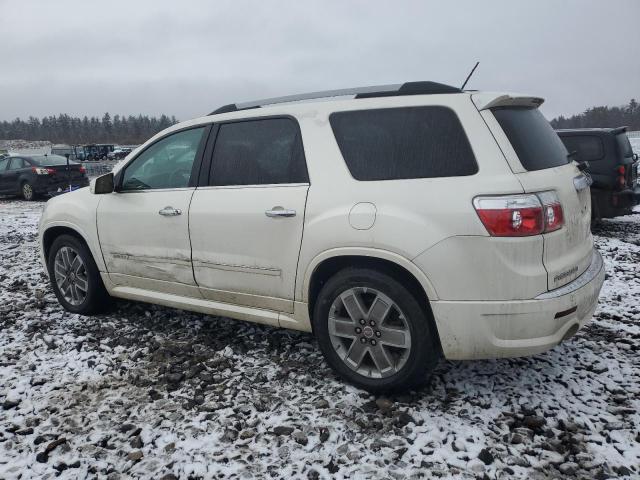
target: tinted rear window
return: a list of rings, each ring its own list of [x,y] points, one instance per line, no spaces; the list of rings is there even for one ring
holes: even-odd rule
[[[602,141],[598,136],[591,135],[563,136],[560,137],[568,152],[577,152],[573,158],[573,159],[580,162],[587,161],[596,161],[604,158],[604,149]]]
[[[479,170],[467,137],[456,114],[449,108],[437,106],[398,108],[339,112],[333,113],[330,117],[330,122],[343,157],[354,179],[365,181],[462,176],[473,175]]]
[[[41,156],[35,156],[30,158],[39,165],[44,166],[55,166],[66,165],[67,161],[66,157],[57,155],[45,155]],[[69,161],[70,164],[77,164],[73,161]]]
[[[567,150],[557,134],[542,114],[537,108],[499,108],[491,110],[510,142],[524,168],[529,171],[540,170],[568,164]]]

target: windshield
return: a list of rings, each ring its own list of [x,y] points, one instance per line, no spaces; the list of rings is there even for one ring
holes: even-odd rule
[[[629,140],[626,133],[621,133],[616,136],[616,140],[620,154],[624,157],[632,157],[633,153]]]
[[[493,114],[508,138],[524,168],[529,171],[541,170],[567,164],[569,162],[567,150],[557,134],[539,110],[534,108],[511,107],[513,108],[497,108],[492,110]]]
[[[35,161],[38,165],[43,166],[51,166],[66,165],[67,161],[66,157],[61,156],[57,155],[48,155],[46,156],[37,156],[31,157],[33,161]],[[70,164],[75,164],[77,162],[69,161]]]

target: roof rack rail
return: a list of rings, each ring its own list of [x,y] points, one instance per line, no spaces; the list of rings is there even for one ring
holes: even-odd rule
[[[345,96],[351,96],[354,98],[369,98],[393,96],[416,95],[439,94],[462,93],[461,89],[451,86],[435,82],[427,81],[421,81],[417,82],[406,82],[402,84],[395,84],[352,88],[333,90],[315,92],[271,98],[261,100],[225,105],[208,114],[212,115],[250,109],[276,104]]]

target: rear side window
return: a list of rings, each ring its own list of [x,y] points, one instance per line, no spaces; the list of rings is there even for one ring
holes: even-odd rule
[[[0,171],[3,171],[7,169],[9,162],[9,158],[3,158],[5,159],[0,159]]]
[[[331,114],[330,121],[335,137],[348,168],[355,179],[365,181],[463,176],[476,174],[478,170],[477,164],[467,137],[457,116],[450,108],[438,106],[396,108],[338,112]]]
[[[529,171],[541,170],[567,164],[569,162],[567,150],[557,134],[542,114],[537,108],[499,108],[491,110],[518,156],[523,167]]]
[[[577,152],[573,159],[580,162],[587,161],[596,161],[604,158],[604,149],[602,141],[598,136],[590,135],[579,135],[575,136],[562,136],[560,137],[568,152]]]
[[[630,142],[625,132],[620,134],[616,135],[616,141],[618,145],[618,149],[620,154],[624,157],[632,157],[633,153]]]
[[[295,121],[288,118],[273,118],[230,123],[221,125],[217,136],[213,155],[211,176],[209,184],[215,186],[308,183],[308,177],[299,129]]]
[[[13,158],[12,157],[11,162],[9,169],[11,170],[15,170],[25,168],[27,165],[24,159],[22,158]]]

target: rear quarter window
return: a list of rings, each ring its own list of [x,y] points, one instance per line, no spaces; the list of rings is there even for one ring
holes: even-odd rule
[[[555,131],[537,108],[511,107],[509,108],[494,108],[492,112],[518,156],[523,167],[528,171],[541,170],[568,164],[567,150]]]
[[[419,107],[395,108],[337,112],[330,115],[330,123],[342,155],[352,176],[357,180],[366,181],[462,176],[473,175],[479,170],[471,147],[459,119],[453,110],[440,106]]]
[[[616,136],[616,140],[618,147],[619,152],[621,156],[626,157],[630,157],[633,155],[633,151],[630,142],[626,133],[621,133]]]
[[[604,148],[602,140],[598,136],[592,135],[573,135],[569,136],[561,135],[561,140],[565,146],[568,152],[576,152],[574,159],[580,162],[601,160],[604,156]]]

